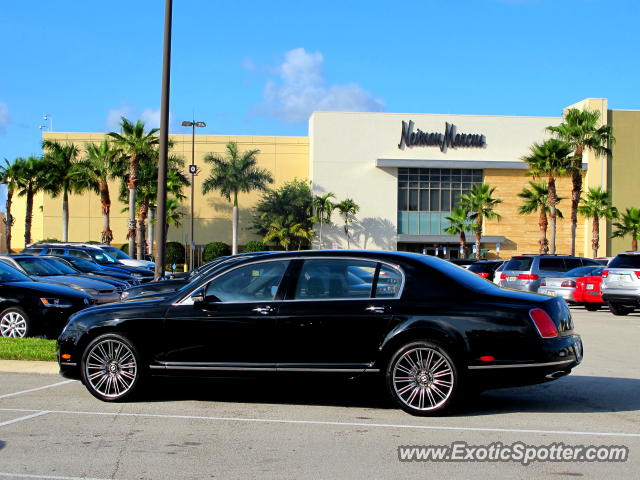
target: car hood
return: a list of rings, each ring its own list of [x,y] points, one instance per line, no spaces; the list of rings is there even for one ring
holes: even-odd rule
[[[74,287],[87,288],[98,290],[105,290],[114,291],[114,286],[98,280],[94,280],[81,277],[61,275],[59,276],[42,276],[32,277],[37,281],[58,284],[74,288]]]
[[[22,282],[7,282],[7,285],[11,285],[12,287],[27,290],[36,294],[56,295],[56,297],[60,297],[74,299],[81,301],[89,297],[85,293],[67,287],[43,282],[29,281],[24,281]]]

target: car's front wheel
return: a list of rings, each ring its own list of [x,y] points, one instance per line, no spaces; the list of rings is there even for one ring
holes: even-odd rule
[[[388,364],[386,372],[386,381],[388,390],[398,406],[409,413],[416,415],[432,415],[446,410],[454,403],[460,389],[460,377],[455,363],[450,353],[440,345],[426,341],[417,341],[403,345],[393,354]]]
[[[592,303],[589,303],[585,304],[585,309],[590,312],[597,311],[601,308],[601,304]]]
[[[31,330],[31,326],[29,317],[25,311],[18,307],[10,307],[3,310],[0,314],[0,337],[7,337],[22,338],[29,335]]]
[[[81,373],[83,382],[91,394],[103,401],[121,401],[132,398],[140,389],[143,373],[140,355],[134,345],[125,337],[117,334],[106,334],[96,338],[86,347],[82,359]]]
[[[628,307],[618,304],[611,302],[609,302],[609,308],[612,313],[617,316],[625,316],[634,311],[633,307]]]

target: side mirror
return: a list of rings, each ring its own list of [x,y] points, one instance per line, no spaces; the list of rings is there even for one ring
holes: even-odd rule
[[[194,307],[195,305],[199,303],[203,303],[205,299],[205,294],[204,289],[199,289],[191,295],[191,299],[193,302]]]

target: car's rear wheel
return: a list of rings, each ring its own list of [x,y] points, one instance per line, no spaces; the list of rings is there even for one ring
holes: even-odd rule
[[[611,302],[609,302],[609,308],[612,313],[617,316],[625,316],[632,312],[633,312],[634,308],[632,307],[628,307],[618,304]]]
[[[18,307],[10,307],[3,310],[0,314],[0,336],[5,337],[22,338],[28,336],[31,330],[31,323],[29,318],[25,311]]]
[[[440,413],[451,407],[455,400],[460,389],[460,377],[455,363],[451,355],[440,345],[426,341],[416,341],[403,346],[396,351],[389,361],[386,372],[386,380],[388,391],[398,406],[407,412],[416,415],[431,415]]]
[[[83,354],[81,371],[83,383],[92,395],[104,401],[121,401],[132,398],[140,389],[143,375],[141,358],[135,346],[125,337],[117,334],[106,334],[96,338],[87,346]]]
[[[601,304],[588,303],[584,305],[586,310],[589,311],[594,312],[592,311],[597,311],[601,308]]]

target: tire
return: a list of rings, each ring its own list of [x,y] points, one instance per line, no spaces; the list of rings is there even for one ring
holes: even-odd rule
[[[424,416],[439,414],[451,408],[457,399],[461,390],[461,377],[458,369],[450,353],[440,345],[426,341],[415,341],[402,346],[393,354],[387,366],[385,378],[388,391],[391,397],[400,408],[413,415]]]
[[[632,312],[633,312],[634,308],[632,307],[626,307],[622,305],[611,302],[608,303],[609,306],[610,312],[617,316],[625,316]]]
[[[3,337],[23,338],[31,335],[31,320],[25,311],[18,307],[10,307],[3,310],[0,314],[0,336]]]
[[[584,305],[586,310],[591,312],[598,311],[601,307],[602,306],[601,304],[593,303],[588,303]]]
[[[92,395],[103,401],[110,402],[118,402],[132,399],[136,394],[140,393],[144,375],[143,367],[141,356],[135,346],[124,336],[117,334],[105,334],[94,339],[85,349],[82,357],[81,368],[82,382]]]

